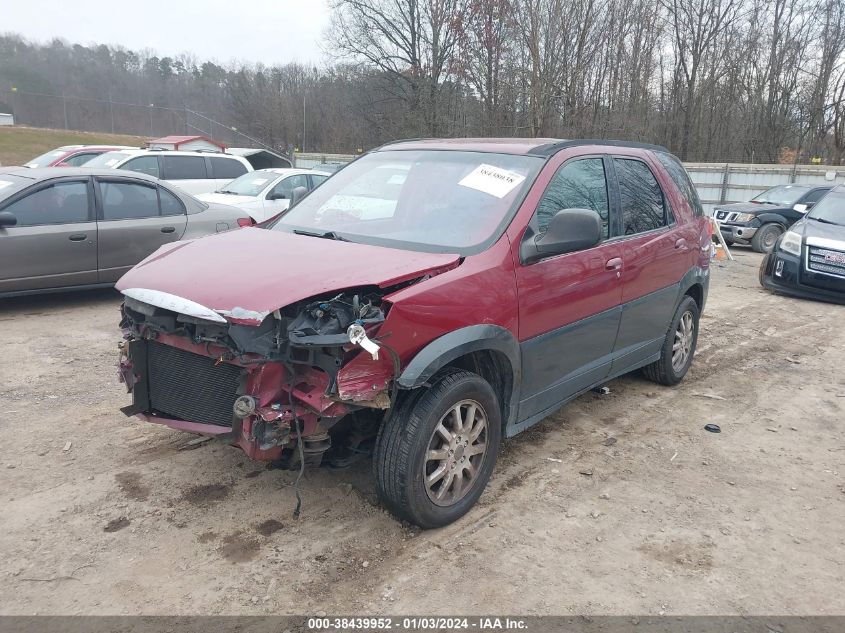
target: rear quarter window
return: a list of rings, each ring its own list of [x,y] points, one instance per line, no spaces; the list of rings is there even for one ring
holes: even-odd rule
[[[655,152],[657,158],[664,167],[675,184],[688,201],[693,210],[695,216],[702,217],[704,213],[699,196],[688,174],[680,161],[670,154],[663,152]]]
[[[206,170],[205,158],[201,156],[162,156],[163,163],[164,179],[171,180],[206,179],[209,177]]]
[[[247,169],[239,160],[231,158],[211,157],[210,159],[212,170],[212,177],[216,179],[233,179],[247,173]]]

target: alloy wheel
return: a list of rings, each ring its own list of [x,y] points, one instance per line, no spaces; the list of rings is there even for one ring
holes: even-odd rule
[[[450,506],[461,500],[473,487],[477,479],[486,455],[488,418],[481,404],[474,400],[461,400],[442,416],[435,428],[430,440],[423,465],[424,484],[429,498],[434,504],[441,506]]]
[[[692,313],[686,310],[682,315],[675,333],[675,338],[672,350],[672,365],[673,369],[676,373],[680,373],[686,364],[692,352],[692,348],[694,340],[694,331],[695,325]]]

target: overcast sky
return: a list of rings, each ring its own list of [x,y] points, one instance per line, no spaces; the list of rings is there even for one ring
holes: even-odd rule
[[[72,43],[121,45],[129,49],[152,49],[162,56],[188,52],[203,60],[212,59],[222,63],[233,61],[260,62],[268,65],[293,61],[318,63],[324,58],[318,45],[330,19],[326,0],[143,0],[136,2],[122,2],[118,0],[24,0],[3,3],[0,20],[0,32],[15,32],[30,40],[43,43],[58,36]]]

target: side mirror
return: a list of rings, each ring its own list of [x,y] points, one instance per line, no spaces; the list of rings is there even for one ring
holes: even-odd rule
[[[809,209],[811,205],[805,204],[795,204],[792,209],[800,213],[806,213],[808,209]]]
[[[17,218],[13,213],[6,211],[0,213],[0,227],[6,227],[13,226],[17,225]]]
[[[588,209],[564,209],[556,213],[552,218],[545,233],[541,235],[526,235],[521,246],[521,258],[524,263],[532,263],[546,257],[582,250],[596,246],[601,242],[603,231],[601,218],[595,211]]]
[[[287,197],[284,193],[280,192],[272,192],[267,195],[267,200],[275,200],[286,199]]]
[[[291,201],[289,206],[292,207],[300,201],[308,193],[308,189],[304,186],[300,186],[294,188],[291,193]]]

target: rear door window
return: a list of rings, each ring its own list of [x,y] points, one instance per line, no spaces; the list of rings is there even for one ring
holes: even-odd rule
[[[120,166],[120,169],[124,169],[146,174],[157,178],[160,177],[160,170],[157,156],[142,156],[130,160]]]
[[[205,158],[201,156],[162,156],[164,176],[165,180],[179,180],[202,179],[208,178],[206,167]]]
[[[159,205],[157,187],[138,183],[100,181],[100,190],[101,194],[104,220],[136,219],[154,217],[159,216]]]
[[[184,206],[177,196],[160,186],[159,191],[161,216],[167,216],[180,215],[185,214],[185,210]]]
[[[670,217],[663,193],[655,177],[648,166],[644,162],[633,159],[614,158],[614,165],[616,172],[621,200],[622,218],[622,231],[625,236],[651,231],[666,226],[670,223]]]
[[[306,175],[294,175],[286,178],[279,182],[271,191],[268,195],[269,196],[281,194],[288,199],[290,198],[294,189],[298,187],[303,187],[308,188],[308,181]]]
[[[66,224],[86,222],[90,220],[89,209],[88,187],[86,181],[62,181],[42,188],[2,208],[3,211],[11,212],[17,219],[17,226],[28,226]]]
[[[551,219],[558,211],[577,208],[590,209],[598,213],[602,220],[604,237],[609,237],[609,209],[606,177],[602,157],[571,160],[560,167],[545,191],[536,211],[536,215],[539,233],[545,232]]]
[[[216,179],[233,179],[247,173],[247,168],[239,161],[232,158],[214,157],[210,157],[212,172],[212,177]]]
[[[657,158],[666,169],[675,184],[688,201],[692,208],[695,216],[702,217],[704,213],[702,205],[696,189],[689,176],[686,170],[678,159],[671,155],[664,152],[656,152]]]

